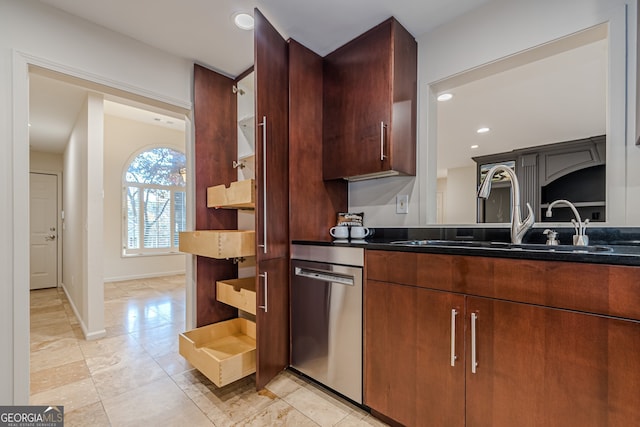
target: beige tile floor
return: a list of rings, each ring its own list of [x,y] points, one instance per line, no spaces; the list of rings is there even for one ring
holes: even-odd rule
[[[288,371],[281,373],[264,390],[256,392],[253,375],[223,388],[217,387],[185,361],[178,353],[178,333],[184,330],[185,306],[184,275],[105,284],[105,322],[107,337],[86,342],[62,288],[31,291],[31,396],[30,403],[36,405],[65,405],[65,426],[211,426],[385,426],[361,409],[331,394]]]

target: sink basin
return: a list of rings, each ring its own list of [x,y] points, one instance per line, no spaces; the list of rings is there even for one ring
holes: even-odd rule
[[[391,244],[409,246],[435,246],[448,247],[471,248],[483,248],[503,250],[524,251],[551,252],[576,253],[601,253],[612,252],[613,248],[606,246],[585,246],[563,245],[527,244],[518,244],[502,242],[472,241],[438,240],[407,240],[403,241],[397,241],[391,242]]]
[[[492,242],[490,245],[491,248],[515,250],[532,251],[559,252],[591,253],[606,252],[612,252],[613,248],[606,246],[601,246],[597,245],[593,246],[558,245],[532,244],[517,244],[497,242]]]
[[[408,240],[404,241],[395,241],[390,243],[395,245],[414,246],[436,246],[459,247],[491,247],[492,242],[480,241],[466,241],[444,240]]]

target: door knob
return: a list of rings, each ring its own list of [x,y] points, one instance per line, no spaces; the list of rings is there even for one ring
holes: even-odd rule
[[[45,239],[47,241],[51,241],[56,239],[56,236],[53,234],[46,236]]]

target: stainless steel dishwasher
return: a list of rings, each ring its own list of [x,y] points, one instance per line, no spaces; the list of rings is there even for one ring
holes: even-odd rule
[[[291,312],[291,366],[295,369],[318,382],[358,403],[362,403],[362,283],[364,259],[364,252],[363,248],[305,245],[293,245],[292,251]]]

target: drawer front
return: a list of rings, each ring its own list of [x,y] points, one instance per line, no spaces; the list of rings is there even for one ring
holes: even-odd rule
[[[255,277],[248,277],[250,278],[233,279],[216,282],[216,299],[219,301],[237,308],[244,311],[256,315],[256,281]]]
[[[367,279],[455,292],[463,294],[486,297],[605,315],[640,320],[640,267],[520,259],[434,254],[411,252],[367,250],[366,255],[366,265]]]
[[[181,232],[179,236],[179,250],[182,252],[218,259],[223,258],[231,258],[253,256],[255,255],[255,231],[225,230],[198,230],[189,232]]]
[[[216,186],[207,188],[207,207],[214,208],[223,207],[221,208],[251,209],[255,208],[255,181],[252,179],[247,180],[232,182],[228,188],[223,185]]]
[[[251,374],[256,371],[256,360],[255,323],[246,319],[238,318],[209,325],[188,331],[179,335],[179,351],[181,355],[216,385],[222,387]]]

